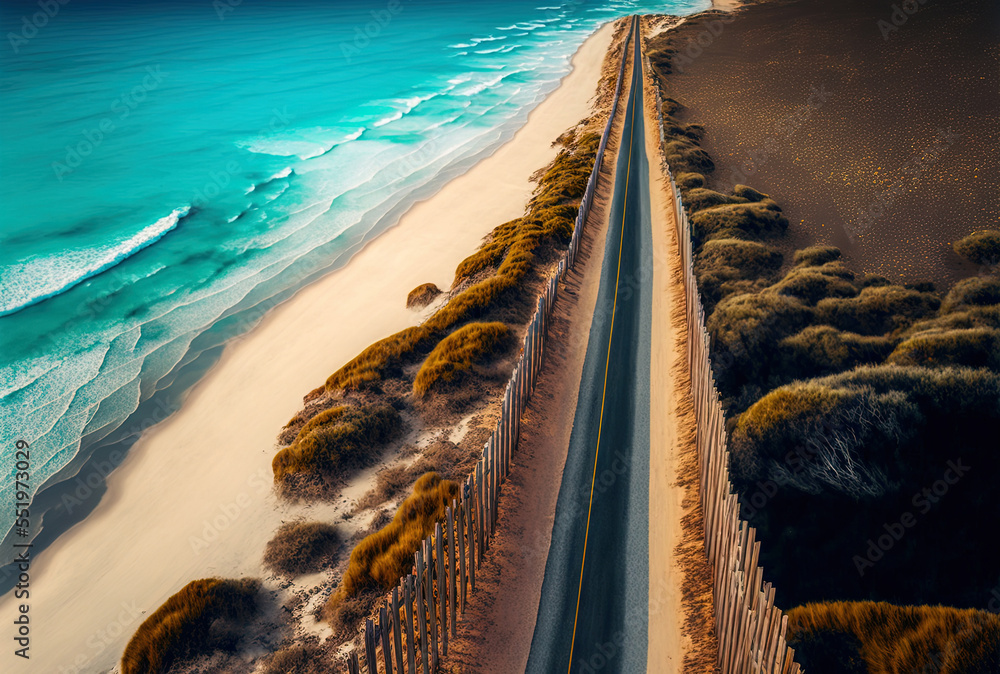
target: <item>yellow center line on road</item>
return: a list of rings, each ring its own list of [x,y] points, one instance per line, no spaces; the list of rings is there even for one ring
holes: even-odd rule
[[[612,315],[604,377],[598,433],[591,487],[580,576],[567,673],[571,674],[573,654],[580,605],[582,594],[583,577],[591,516],[593,498],[596,481],[597,462],[599,454],[609,368],[610,364],[610,355],[614,326],[620,277],[625,217],[628,204],[628,193],[632,148],[634,136],[635,102],[633,97],[632,104],[632,118],[630,127],[629,148],[621,228]],[[639,66],[634,61],[633,86],[631,94],[634,95],[635,68]],[[634,39],[638,39],[637,31],[633,33]]]

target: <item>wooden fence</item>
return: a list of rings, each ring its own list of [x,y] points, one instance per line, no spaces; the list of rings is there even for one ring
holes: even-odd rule
[[[787,615],[774,605],[775,588],[763,579],[763,568],[758,565],[760,546],[753,527],[740,517],[738,495],[733,489],[729,474],[729,455],[724,415],[711,364],[709,335],[705,326],[705,315],[694,272],[694,255],[691,229],[681,196],[668,166],[664,166],[672,188],[686,295],[688,362],[690,370],[697,428],[696,439],[700,471],[700,500],[703,508],[706,552],[712,569],[715,624],[719,647],[718,664],[723,674],[802,674],[802,668],[794,660],[794,650],[786,644]],[[662,145],[665,141],[662,108],[663,99],[657,79],[653,76]]]
[[[470,593],[475,591],[476,575],[490,546],[491,537],[495,530],[501,489],[510,469],[520,435],[522,414],[533,390],[545,353],[545,339],[560,280],[575,265],[583,228],[591,207],[601,166],[618,105],[630,42],[637,26],[634,19],[625,43],[610,115],[600,142],[593,169],[583,196],[570,243],[537,303],[536,311],[527,328],[519,361],[504,393],[500,417],[478,463],[463,485],[460,496],[446,510],[445,518],[415,553],[412,573],[400,579],[379,608],[377,619],[367,619],[364,628],[363,652],[352,650],[346,658],[349,674],[410,674],[435,672],[441,658],[448,655],[449,638],[454,639]]]

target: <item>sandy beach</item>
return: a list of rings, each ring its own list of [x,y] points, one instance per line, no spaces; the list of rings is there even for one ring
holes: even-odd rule
[[[298,506],[278,502],[271,489],[271,465],[276,433],[301,406],[302,397],[368,344],[419,321],[426,315],[405,309],[407,291],[426,281],[448,289],[457,264],[478,247],[483,237],[502,222],[521,215],[533,188],[529,177],[557,155],[551,141],[589,114],[590,103],[613,32],[610,23],[590,37],[573,58],[573,70],[535,110],[514,138],[462,176],[407,212],[398,224],[365,247],[345,267],[318,281],[272,312],[253,332],[227,347],[219,363],[193,389],[179,412],[147,432],[108,480],[108,492],[91,516],[62,536],[33,563],[31,571],[31,660],[6,666],[4,671],[101,672],[114,667],[126,642],[144,617],[189,581],[210,576],[240,577],[260,575],[263,546],[282,522],[296,517],[331,518],[338,512],[337,504]],[[0,600],[0,615],[14,616],[18,601],[9,593]]]

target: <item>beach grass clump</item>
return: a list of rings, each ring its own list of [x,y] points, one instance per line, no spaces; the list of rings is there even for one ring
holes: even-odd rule
[[[330,658],[320,647],[314,644],[305,644],[303,645],[293,645],[275,652],[264,667],[263,674],[326,674],[333,670],[324,662]]]
[[[832,246],[827,246],[818,245],[808,247],[804,249],[797,250],[794,255],[794,265],[802,267],[822,266],[840,259],[842,254],[839,248]]]
[[[441,290],[433,283],[424,283],[413,289],[408,295],[406,303],[407,308],[421,308],[427,306],[432,302],[441,294]]]
[[[903,393],[896,391],[879,392],[862,387],[828,385],[820,379],[806,382],[797,382],[775,389],[756,402],[738,418],[732,436],[732,464],[735,480],[741,487],[762,479],[780,479],[784,485],[808,494],[835,493],[855,499],[871,499],[883,496],[890,491],[889,467],[895,450],[911,438],[911,434],[921,419],[919,407]],[[794,469],[788,470],[788,457],[797,455],[808,457]]]
[[[455,331],[438,343],[425,360],[415,378],[413,387],[414,393],[418,396],[424,396],[433,388],[442,384],[453,382],[464,373],[472,369],[475,364],[489,358],[502,350],[510,331],[507,325],[500,322],[470,323]]]
[[[785,338],[780,343],[786,376],[797,378],[823,376],[851,369],[860,365],[883,363],[895,346],[897,340],[884,336],[867,336],[841,331],[829,326],[817,325],[808,327],[796,334]]]
[[[749,186],[741,184],[736,184],[733,188],[733,195],[748,202],[760,202],[770,198],[769,196]]]
[[[800,331],[812,322],[813,310],[797,298],[773,293],[750,293],[726,297],[716,307],[707,321],[707,328],[711,337],[714,350],[713,366],[720,388],[729,395],[734,395],[746,384],[757,386],[766,384],[778,353],[777,345],[784,338]]]
[[[698,252],[695,261],[695,272],[706,311],[710,313],[721,299],[734,294],[755,292],[768,285],[782,264],[782,254],[776,250],[758,242],[729,239],[717,239],[705,243]]]
[[[1000,264],[1000,230],[990,229],[975,232],[954,243],[953,248],[957,254],[975,264],[992,266]]]
[[[886,362],[901,365],[915,365],[929,367],[952,365],[960,365],[977,368],[985,367],[1000,371],[1000,330],[982,327],[976,328],[948,330],[932,330],[919,333],[902,341],[888,357]]]
[[[959,308],[995,305],[1000,304],[1000,277],[992,276],[976,276],[958,282],[951,289],[945,299],[942,308],[944,312],[950,312]]]
[[[694,237],[703,240],[719,238],[754,239],[779,235],[785,232],[789,223],[774,200],[766,199],[755,203],[723,205],[695,212],[690,218]]]
[[[823,299],[816,304],[817,321],[845,331],[866,335],[881,335],[905,328],[918,320],[935,316],[941,305],[940,299],[935,295],[907,289],[901,286],[878,286],[865,288],[855,297],[836,297]]]
[[[219,623],[239,623],[249,621],[257,611],[256,599],[260,586],[259,580],[251,579],[238,580],[210,578],[193,581],[172,596],[141,624],[126,646],[121,662],[121,674],[157,674],[167,671],[174,663],[216,650],[224,644],[217,636]]]
[[[767,291],[796,297],[811,305],[815,305],[821,300],[828,298],[848,298],[857,296],[859,292],[853,282],[853,274],[838,263],[828,263],[821,266],[795,267],[777,283],[770,287]]]
[[[326,606],[328,618],[334,619],[338,607],[347,600],[366,592],[389,590],[413,565],[414,554],[427,536],[434,531],[435,524],[444,518],[446,509],[459,495],[459,487],[457,483],[442,479],[434,472],[421,476],[413,486],[413,493],[401,504],[391,522],[380,530],[365,537],[352,551],[348,567],[337,590],[331,597]]]
[[[368,465],[375,458],[376,450],[399,433],[402,427],[402,421],[398,411],[389,405],[371,405],[367,406],[338,406],[320,413],[303,426],[294,442],[277,453],[271,463],[276,483],[281,483],[293,475],[316,475],[334,478],[339,472]]]
[[[693,172],[680,172],[675,174],[674,178],[677,185],[678,189],[685,193],[691,190],[704,187],[705,179],[701,173]]]
[[[696,188],[690,190],[684,195],[683,202],[689,214],[709,208],[722,205],[742,203],[748,203],[748,200],[739,197],[729,196],[713,190],[705,188]]]
[[[795,608],[788,612],[788,641],[796,651],[796,660],[808,672],[818,674],[891,674],[926,672],[941,674],[983,674],[1000,671],[1000,616],[983,611],[942,606],[900,606],[882,602],[816,602]]]
[[[267,544],[264,555],[264,566],[273,571],[292,577],[316,572],[328,567],[340,544],[340,537],[336,528],[329,524],[318,522],[290,522],[281,526],[274,536]]]
[[[672,170],[678,172],[710,173],[716,168],[709,154],[697,144],[694,140],[682,135],[675,135],[664,146],[665,157]]]

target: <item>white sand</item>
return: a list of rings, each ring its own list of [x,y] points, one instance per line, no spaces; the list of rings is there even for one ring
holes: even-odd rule
[[[396,226],[365,247],[345,268],[328,275],[273,311],[253,332],[229,347],[213,370],[196,386],[178,413],[152,429],[134,446],[125,462],[108,480],[108,493],[93,513],[43,552],[31,568],[31,661],[24,662],[7,652],[2,659],[3,672],[99,672],[111,668],[141,620],[190,580],[216,575],[230,577],[261,574],[260,560],[265,544],[279,524],[304,510],[278,503],[271,491],[270,467],[276,433],[301,406],[302,397],[371,342],[418,322],[422,316],[405,308],[407,291],[425,281],[449,288],[457,264],[498,224],[521,215],[532,188],[528,177],[555,157],[552,140],[589,114],[589,105],[612,34],[610,23],[587,40],[573,59],[573,69],[556,91],[537,107],[515,138],[428,200],[413,207]],[[11,637],[18,602],[10,592],[0,600],[0,615]],[[312,508],[311,517],[331,516],[332,506]]]

